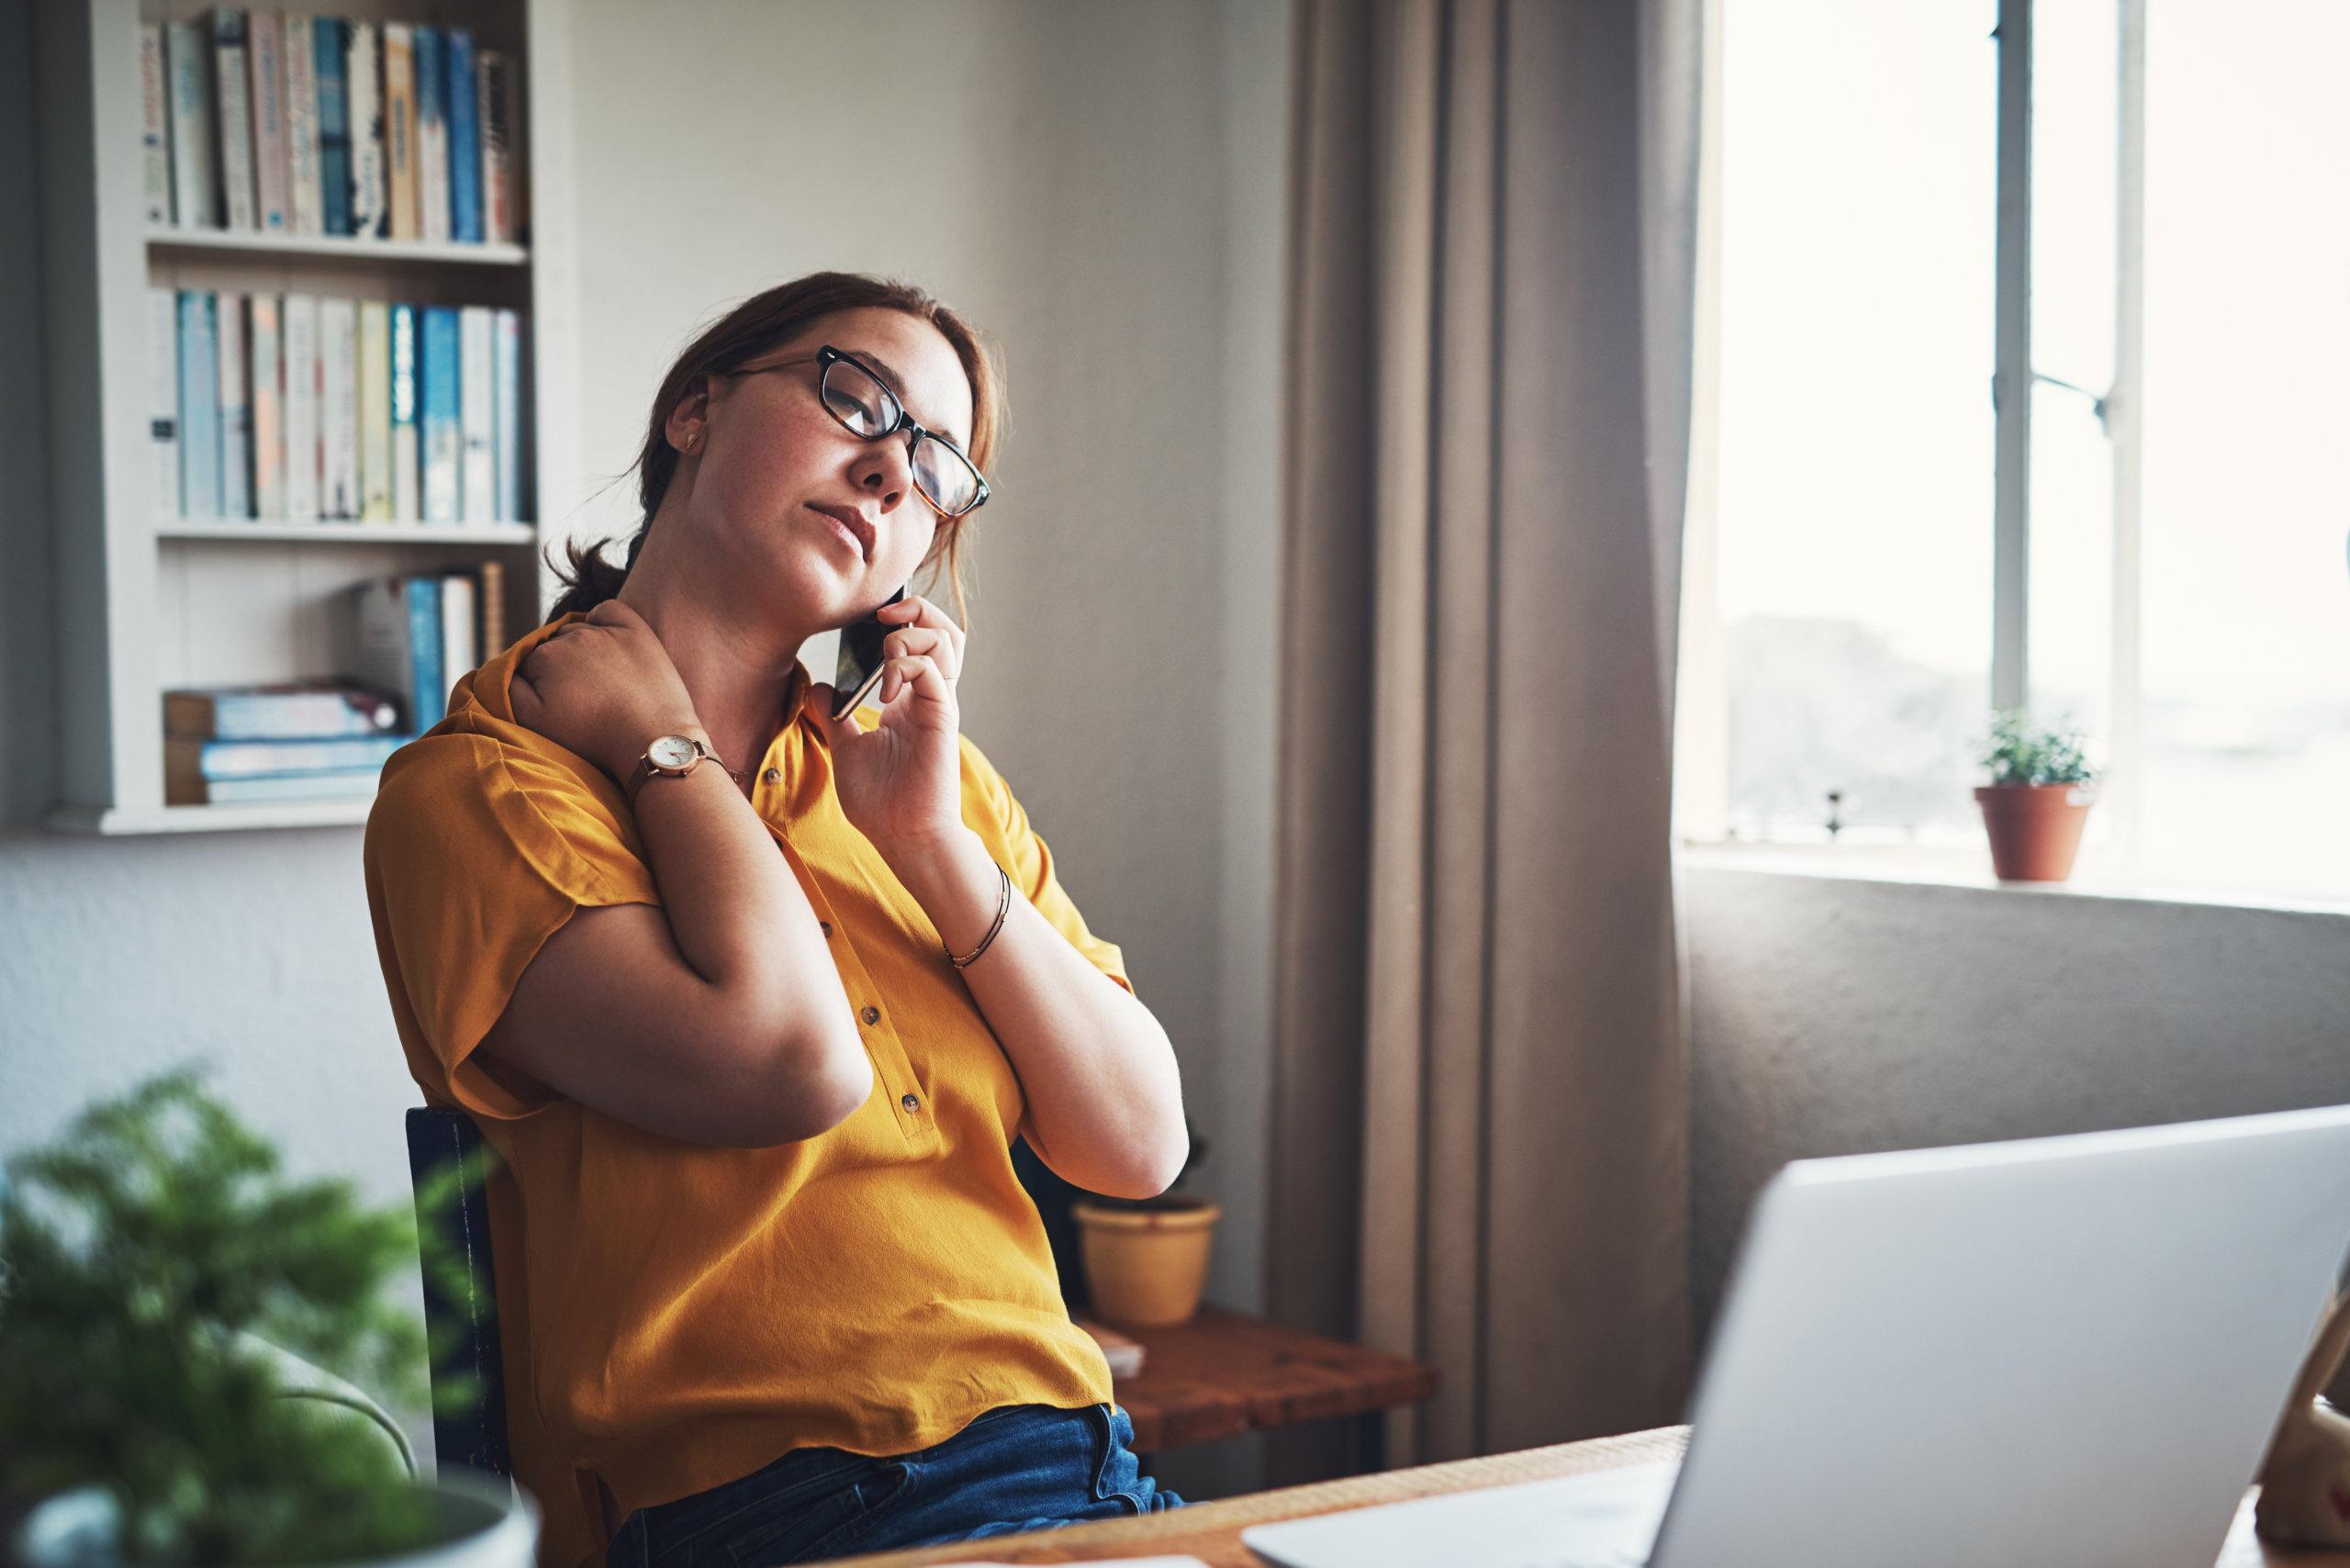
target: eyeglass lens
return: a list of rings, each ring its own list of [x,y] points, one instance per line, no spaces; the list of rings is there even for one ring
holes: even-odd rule
[[[823,405],[851,432],[869,440],[892,433],[905,424],[905,414],[896,397],[872,375],[848,359],[838,359],[826,364],[821,384]],[[946,515],[957,515],[976,505],[981,489],[980,476],[968,460],[944,442],[924,432],[916,442],[909,460],[913,481],[927,500]]]

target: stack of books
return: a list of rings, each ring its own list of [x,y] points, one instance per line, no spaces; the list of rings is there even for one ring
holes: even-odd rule
[[[515,310],[273,294],[156,288],[149,294],[151,440],[158,516],[291,521],[481,522],[522,520],[521,322]]]
[[[476,50],[471,29],[218,7],[202,23],[142,24],[140,34],[145,210],[150,226],[464,243],[515,242],[522,236],[518,62],[505,53]]]
[[[1131,1337],[1082,1317],[1074,1317],[1071,1322],[1094,1340],[1102,1352],[1113,1380],[1125,1381],[1138,1377],[1144,1369],[1147,1347]]]
[[[164,697],[165,803],[177,806],[363,798],[373,794],[384,763],[396,750],[443,719],[450,685],[479,664],[482,650],[503,651],[503,567],[493,561],[468,572],[431,573],[367,580],[347,590],[341,627],[344,676],[274,686],[169,690]]]
[[[385,760],[409,737],[401,733],[397,707],[375,693],[333,683],[297,683],[289,685],[168,691],[164,695],[166,803],[173,805],[237,803],[358,796],[371,794]]]

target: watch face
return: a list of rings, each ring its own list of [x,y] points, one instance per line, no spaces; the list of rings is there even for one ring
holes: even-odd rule
[[[670,735],[657,738],[648,746],[647,755],[654,766],[666,769],[685,768],[695,760],[696,753],[692,742],[685,737]]]

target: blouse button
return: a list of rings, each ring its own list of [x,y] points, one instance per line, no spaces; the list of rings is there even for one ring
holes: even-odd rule
[[[901,1105],[908,1114],[915,1114],[919,1112],[920,1103],[917,1096],[912,1093],[908,1093],[901,1097]]]
[[[864,1023],[868,1025],[878,1024],[880,1017],[879,1009],[868,1005],[863,1009],[860,1015]]]
[[[773,767],[767,767],[761,775],[762,781],[769,785],[773,785],[778,782],[781,777],[779,769]]]
[[[824,937],[829,939],[833,933],[833,929],[829,922],[820,921],[820,929]]]

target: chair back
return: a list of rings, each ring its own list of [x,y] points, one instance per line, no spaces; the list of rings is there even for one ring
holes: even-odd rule
[[[441,1254],[457,1264],[453,1270],[421,1269],[428,1334],[436,1350],[431,1359],[437,1467],[463,1465],[510,1478],[511,1472],[486,1180],[487,1165],[477,1127],[462,1110],[426,1107],[408,1110],[406,1124],[420,1236],[438,1242]],[[453,1201],[426,1203],[434,1178],[453,1165],[456,1176]],[[462,1381],[465,1388],[462,1405],[451,1390]]]

